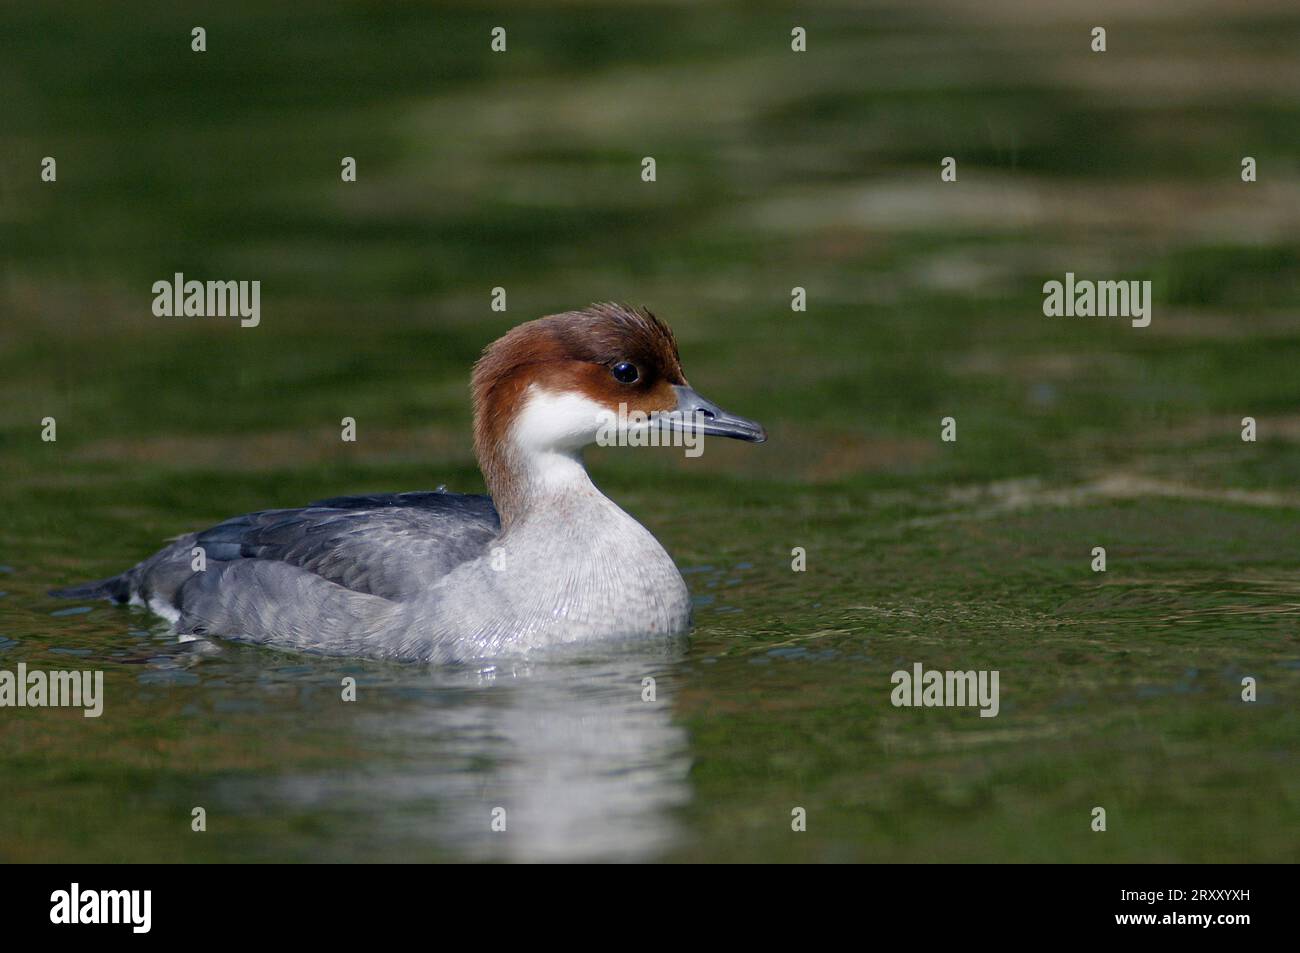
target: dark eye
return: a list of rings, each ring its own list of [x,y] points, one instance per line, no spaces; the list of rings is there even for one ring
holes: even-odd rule
[[[639,377],[639,373],[636,367],[630,362],[621,362],[612,367],[612,373],[615,379],[620,382],[626,384],[630,384],[636,381]]]

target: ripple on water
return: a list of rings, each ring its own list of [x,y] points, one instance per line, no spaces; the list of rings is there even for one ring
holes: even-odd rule
[[[810,656],[808,650],[802,647],[784,647],[769,649],[767,654],[774,657],[781,658],[802,658]]]
[[[184,670],[174,669],[164,669],[141,673],[138,677],[139,683],[147,685],[160,685],[173,686],[198,684],[200,680],[198,674]]]
[[[88,606],[78,606],[69,608],[51,611],[49,615],[53,617],[63,617],[81,615],[87,614],[94,611],[94,607]]]
[[[265,713],[267,709],[264,703],[256,699],[225,697],[212,699],[212,708],[214,712],[226,714],[238,714],[247,713],[258,714]]]

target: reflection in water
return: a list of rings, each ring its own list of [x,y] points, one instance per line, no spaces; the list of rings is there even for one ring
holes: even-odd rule
[[[340,773],[278,782],[272,798],[329,810],[351,805],[374,825],[365,832],[410,854],[413,846],[424,845],[432,852],[481,860],[647,860],[672,847],[678,834],[673,809],[689,800],[687,733],[672,721],[668,687],[672,650],[660,648],[653,652],[625,650],[596,659],[515,662],[479,669],[421,670],[373,685],[363,684],[357,705],[379,693],[386,700],[357,709],[350,743],[365,750],[368,758]],[[642,701],[642,679],[656,677],[656,701]],[[505,831],[492,830],[495,808],[505,810]],[[227,792],[240,802],[255,792]]]
[[[441,724],[437,711],[407,721],[407,730],[448,733],[454,760],[465,767],[454,775],[462,790],[449,797],[437,824],[445,840],[472,854],[516,860],[557,860],[581,858],[641,859],[668,848],[676,834],[671,809],[688,799],[686,733],[673,723],[664,693],[653,702],[642,701],[642,678],[653,673],[661,679],[662,660],[642,656],[577,666],[548,664],[506,668],[482,673],[484,688],[472,693],[473,700],[456,708],[453,724]],[[506,809],[506,832],[493,832],[489,823],[497,806]]]

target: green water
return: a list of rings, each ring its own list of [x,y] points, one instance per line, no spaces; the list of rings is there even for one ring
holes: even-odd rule
[[[1300,410],[1300,16],[1279,9],[1143,19],[1108,15],[1109,53],[1088,52],[1088,21],[1008,4],[863,6],[531,4],[523,8],[317,4],[310,17],[236,3],[197,12],[141,3],[128,18],[94,3],[0,10],[0,667],[103,670],[106,711],[0,708],[0,858],[11,861],[465,859],[1279,861],[1300,859]],[[697,597],[696,628],[687,646],[440,670],[299,657],[238,645],[179,644],[143,610],[53,601],[45,589],[122,570],[172,536],[238,513],[353,492],[482,487],[468,444],[467,370],[481,347],[519,320],[612,297],[650,306],[675,327],[690,381],[713,400],[769,426],[765,446],[712,444],[698,461],[664,450],[598,450],[589,456],[596,482],[662,539]],[[153,317],[151,284],[173,274],[262,280],[262,325]],[[1153,281],[1153,322],[1042,316],[1041,284],[1065,275]],[[927,668],[1000,671],[1000,713],[890,705],[893,671]],[[790,25],[808,27],[809,53],[789,52]],[[507,26],[509,53],[489,53],[489,29]],[[939,183],[939,158],[958,157],[958,182]],[[209,52],[190,52],[189,28],[206,24]],[[343,155],[358,158],[358,182],[338,181]],[[1259,182],[1240,182],[1241,156],[1258,159]],[[58,158],[58,183],[39,182],[44,155]],[[341,417],[357,418],[357,443],[339,441]],[[808,289],[808,312],[790,311],[791,287]],[[639,181],[644,155],[657,157],[658,182]],[[508,313],[488,309],[495,286],[508,289]],[[1242,417],[1258,419],[1258,441],[1241,441]],[[340,701],[343,677],[357,678],[357,702]],[[957,418],[957,441],[938,439],[945,416]],[[57,442],[40,441],[45,416],[57,419]],[[495,807],[508,812],[507,832],[489,830]],[[191,831],[193,808],[207,810],[207,832]],[[1242,701],[1242,678],[1257,679],[1257,701]]]

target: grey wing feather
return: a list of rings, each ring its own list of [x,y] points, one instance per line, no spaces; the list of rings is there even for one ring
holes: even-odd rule
[[[383,645],[375,636],[389,630],[399,618],[401,604],[345,588],[301,568],[282,562],[259,560],[237,560],[194,575],[183,585],[179,601],[183,606],[175,623],[177,632],[199,635],[219,634],[235,640],[275,644],[302,650],[342,655],[372,654],[380,657],[415,658],[399,644]]]
[[[366,496],[341,497],[320,501],[301,509],[260,511],[231,519],[198,534],[195,544],[204,548],[207,558],[215,561],[270,560],[297,566],[352,591],[400,601],[424,590],[457,565],[485,554],[499,532],[499,518],[489,497],[438,492],[419,492]]]

